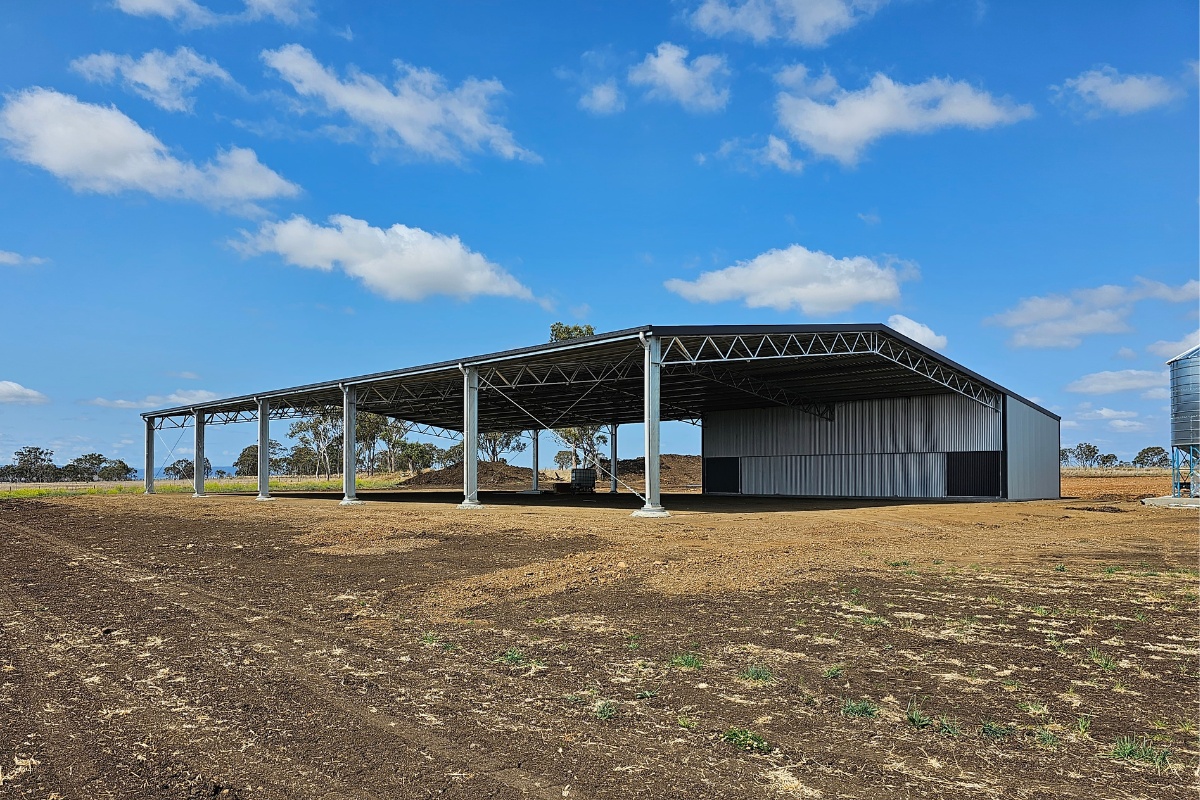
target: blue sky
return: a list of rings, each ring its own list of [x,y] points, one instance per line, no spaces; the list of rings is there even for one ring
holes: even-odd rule
[[[924,0],[682,0],[671,2],[349,4],[299,0],[95,0],[83,3],[7,3],[0,28],[0,309],[8,336],[0,361],[0,458],[26,443],[54,448],[58,462],[92,450],[140,464],[140,409],[423,363],[544,341],[551,321],[590,322],[600,331],[645,324],[889,321],[951,357],[1062,414],[1064,445],[1087,439],[1127,459],[1147,444],[1167,445],[1166,359],[1198,338],[1196,3],[997,3]],[[255,432],[248,424],[210,432],[213,463],[229,463]],[[696,449],[695,430],[673,428],[665,449]],[[622,437],[622,454],[641,449],[634,430]]]

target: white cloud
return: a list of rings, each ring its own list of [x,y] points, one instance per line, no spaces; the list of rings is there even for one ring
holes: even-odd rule
[[[1148,351],[1165,359],[1171,359],[1200,344],[1200,328],[1195,331],[1186,335],[1179,340],[1170,341],[1164,340],[1157,341],[1147,346]]]
[[[1180,94],[1164,78],[1154,75],[1121,75],[1115,68],[1106,65],[1098,69],[1087,71],[1074,78],[1067,79],[1062,86],[1051,86],[1058,98],[1084,107],[1092,117],[1108,113],[1128,115],[1145,111],[1168,103]]]
[[[845,164],[855,164],[868,145],[885,136],[902,133],[924,134],[951,127],[982,129],[1014,123],[1033,115],[1032,106],[1015,104],[1006,98],[998,98],[963,81],[933,78],[918,84],[901,84],[880,73],[875,75],[868,86],[857,91],[842,90],[828,75],[811,82],[802,64],[780,71],[776,78],[787,89],[776,96],[777,121],[795,141],[819,155],[835,158]]]
[[[896,301],[900,295],[900,282],[913,276],[915,268],[908,264],[881,264],[864,256],[839,258],[795,244],[787,248],[771,250],[754,258],[720,270],[703,273],[693,281],[672,279],[665,282],[665,288],[693,302],[718,302],[741,299],[750,308],[768,307],[781,312],[798,306],[807,315],[838,313],[868,302],[883,303]]]
[[[255,21],[270,18],[287,25],[294,25],[313,17],[310,0],[244,0],[244,9],[238,13],[217,13],[193,0],[114,0],[114,6],[127,14],[144,17],[161,17],[186,29],[206,27],[220,24]]]
[[[41,404],[49,402],[49,398],[40,392],[30,389],[12,381],[0,380],[0,404],[4,403],[26,405]]]
[[[134,410],[175,407],[207,402],[218,399],[220,395],[206,390],[188,390],[180,389],[168,395],[150,395],[139,400],[129,400],[119,399],[111,400],[98,397],[88,401],[88,404],[106,408]]]
[[[678,102],[686,110],[697,112],[714,112],[723,109],[731,98],[727,84],[731,73],[723,56],[715,55],[702,55],[687,61],[688,52],[686,48],[664,41],[657,48],[656,52],[647,55],[643,61],[630,69],[628,79],[631,84],[646,87],[648,96],[655,99]]]
[[[1066,390],[1070,392],[1089,394],[1107,394],[1126,391],[1152,389],[1164,386],[1170,379],[1167,371],[1160,372],[1143,370],[1126,369],[1115,371],[1104,371],[1087,374],[1067,385]]]
[[[1071,429],[1081,427],[1077,421],[1063,418],[1060,423],[1060,427],[1064,429]]]
[[[760,44],[774,38],[783,38],[795,43],[812,47],[822,46],[833,36],[850,28],[873,15],[877,10],[886,4],[889,0],[739,0],[706,0],[688,17],[695,27],[712,36],[731,34],[745,36]]]
[[[28,256],[24,256],[16,252],[0,250],[0,265],[14,266],[27,265],[36,265],[46,263],[46,259],[40,257]]]
[[[1121,333],[1130,330],[1127,320],[1136,303],[1148,300],[1195,303],[1200,297],[1200,281],[1192,280],[1176,287],[1138,277],[1132,286],[1107,285],[1094,288],[1075,290],[1066,295],[1060,294],[1024,298],[1013,308],[989,318],[986,322],[1014,329],[1010,343],[1018,347],[1077,347],[1085,335]]]
[[[857,216],[860,220],[869,225],[876,225],[881,222],[881,218],[877,212],[868,212],[866,213],[858,213]]]
[[[0,139],[7,140],[9,153],[18,160],[44,169],[68,183],[74,190],[111,194],[134,190],[157,196],[195,200],[217,206],[252,208],[254,201],[297,195],[299,188],[262,164],[252,150],[235,147],[221,153],[203,166],[174,157],[162,142],[116,108],[85,103],[72,96],[41,88],[32,88],[10,95],[0,113]]]
[[[1140,421],[1121,419],[1118,419],[1109,421],[1107,427],[1112,430],[1118,432],[1132,432],[1143,431],[1147,429],[1146,424]]]
[[[248,234],[234,246],[246,254],[276,253],[291,265],[330,271],[336,266],[349,275],[360,280],[372,291],[389,299],[415,301],[436,294],[465,298],[488,295],[533,299],[532,293],[501,267],[466,247],[457,236],[447,236],[397,224],[385,230],[345,215],[329,217],[329,226],[319,225],[302,216],[294,216],[288,220],[264,223],[256,234]]]
[[[156,49],[148,52],[138,59],[125,55],[103,52],[86,56],[71,62],[71,68],[91,82],[110,83],[119,77],[128,89],[168,111],[186,112],[192,110],[193,102],[190,92],[207,79],[233,84],[231,76],[214,61],[203,57],[187,47],[180,47],[172,55]]]
[[[1124,420],[1136,418],[1139,413],[1132,411],[1115,410],[1105,407],[1086,411],[1079,414],[1081,419],[1092,420]]]
[[[745,167],[750,165],[772,167],[788,173],[799,174],[804,169],[804,162],[792,156],[790,148],[787,142],[771,134],[761,147],[746,144],[744,140],[735,138],[723,142],[714,155],[721,158],[732,159],[740,166]],[[702,154],[697,159],[700,164],[706,163],[707,157]]]
[[[590,86],[579,99],[579,107],[598,115],[608,115],[618,113],[625,109],[625,97],[618,87],[615,78],[607,80]]]
[[[1155,400],[1164,400],[1170,398],[1170,391],[1165,387],[1158,387],[1142,392],[1140,396],[1144,399]]]
[[[181,371],[179,372],[171,372],[167,373],[169,376],[189,380],[199,380],[200,376],[194,372],[190,371]]]
[[[467,78],[455,89],[447,88],[444,78],[433,71],[395,61],[398,74],[392,89],[373,76],[351,69],[345,81],[318,62],[307,48],[294,44],[261,53],[264,62],[290,84],[298,94],[313,101],[309,110],[331,114],[344,114],[357,125],[370,130],[382,145],[404,147],[419,155],[449,161],[461,161],[467,152],[478,152],[486,148],[507,159],[537,160],[537,156],[516,143],[512,133],[493,116],[492,107],[504,88],[499,80]]]
[[[1137,355],[1136,351],[1129,347],[1120,347],[1116,353],[1117,357],[1127,360],[1135,359]]]
[[[930,328],[903,315],[896,314],[889,317],[887,321],[888,326],[905,336],[932,349],[941,351],[947,347],[948,341],[946,336],[937,334]]]

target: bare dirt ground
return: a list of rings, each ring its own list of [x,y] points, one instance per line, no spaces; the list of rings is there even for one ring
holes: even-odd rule
[[[1065,500],[1027,503],[935,504],[739,500],[668,494],[669,520],[630,519],[635,496],[531,497],[485,492],[483,511],[458,511],[456,492],[363,492],[367,505],[339,508],[335,495],[289,495],[267,504],[249,497],[97,496],[0,502],[0,796],[42,798],[728,798],[732,797],[1195,798],[1198,758],[1197,514],[1189,510],[1146,508],[1132,498],[1164,492],[1162,477],[1148,483],[1064,481]]]

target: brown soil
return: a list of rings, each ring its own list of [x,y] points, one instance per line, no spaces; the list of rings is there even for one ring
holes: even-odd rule
[[[1168,474],[1159,476],[1079,477],[1064,475],[1061,481],[1061,492],[1063,497],[1102,501],[1137,500],[1148,497],[1157,497],[1171,494],[1172,485],[1171,476]]]
[[[341,508],[335,495],[291,495],[263,504],[251,497],[119,496],[0,502],[0,796],[33,798],[643,798],[688,797],[1194,798],[1198,758],[1197,516],[1190,510],[1148,508],[1126,498],[1138,488],[1113,485],[1093,489],[1120,499],[968,504],[854,503],[664,496],[670,519],[630,519],[633,495],[562,497],[485,493],[483,511],[458,511],[456,492],[361,492],[368,504]],[[1165,765],[1112,757],[1122,736],[1168,754]],[[763,754],[724,741],[731,728],[752,731],[770,744]],[[867,701],[875,716],[846,716],[847,701]],[[934,721],[913,726],[905,717],[911,701]]]
[[[662,486],[679,487],[700,487],[702,480],[702,457],[695,455],[663,454],[660,459],[660,481]],[[633,459],[618,459],[618,477],[636,485],[644,484],[645,458],[640,457]]]
[[[532,480],[532,469],[505,464],[481,461],[478,465],[478,483],[481,488],[510,489],[524,489],[530,487]],[[462,463],[440,469],[423,472],[416,475],[400,484],[401,488],[463,487],[464,472]]]

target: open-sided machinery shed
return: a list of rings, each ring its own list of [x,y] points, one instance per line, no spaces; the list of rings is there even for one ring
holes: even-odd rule
[[[573,340],[144,413],[146,432],[146,492],[153,492],[155,436],[163,428],[195,426],[195,494],[204,495],[204,433],[206,425],[258,420],[260,498],[268,497],[269,421],[297,417],[336,403],[344,409],[343,503],[356,502],[354,424],[358,409],[462,434],[464,445],[464,508],[478,507],[476,441],[480,431],[530,431],[536,474],[538,431],[584,425],[611,426],[615,446],[617,425],[643,422],[646,460],[643,516],[664,515],[659,492],[659,421],[682,420],[702,425],[705,493],[878,498],[1058,498],[1059,417],[883,325],[639,327]]]

